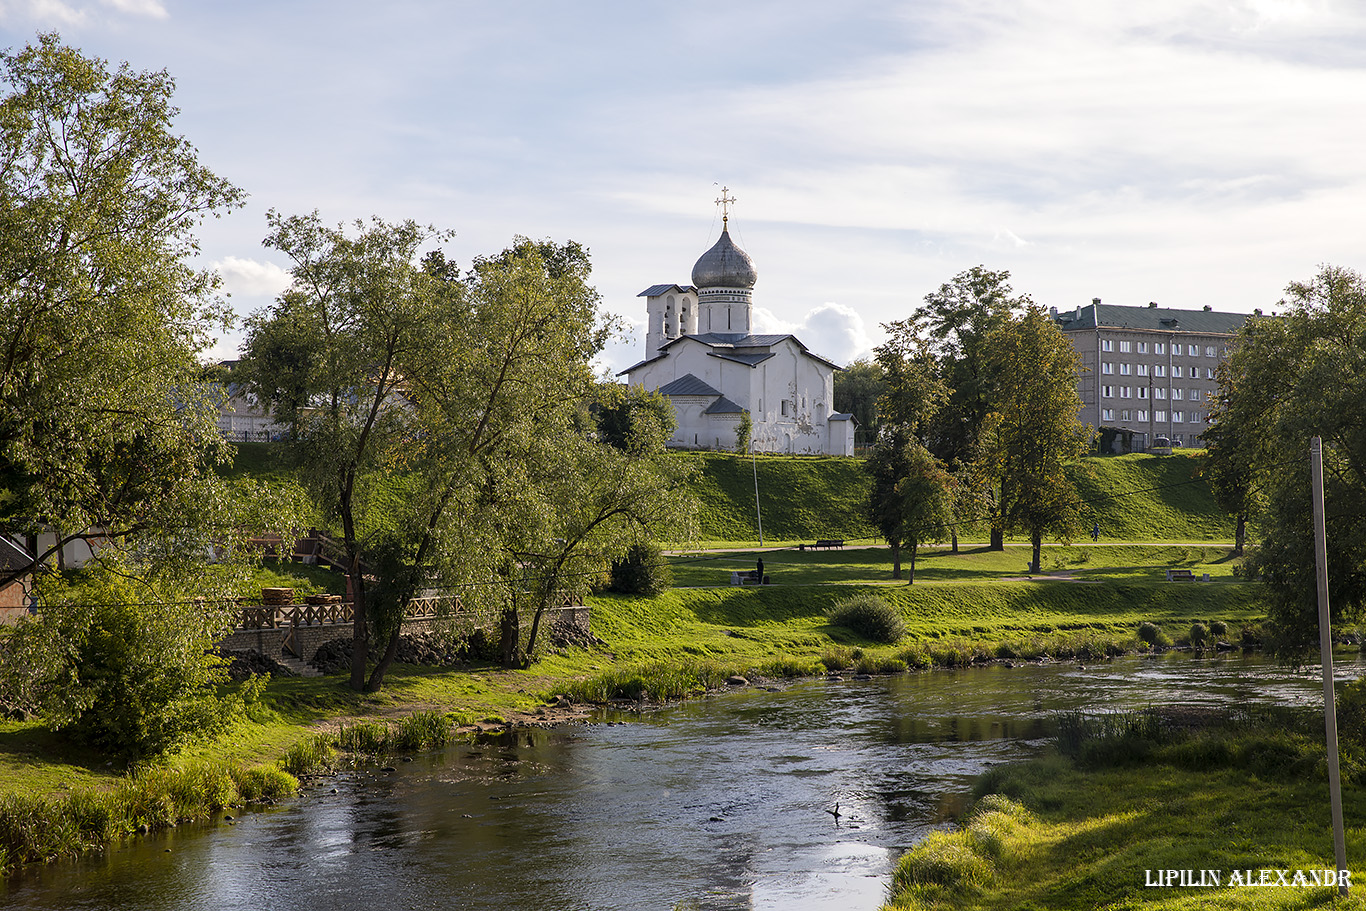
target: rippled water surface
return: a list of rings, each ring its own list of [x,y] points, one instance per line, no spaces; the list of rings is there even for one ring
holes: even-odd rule
[[[1316,668],[1295,674],[1260,659],[1191,660],[1180,656],[1161,659],[1127,658],[1084,668],[1069,664],[1000,666],[863,681],[809,681],[774,692],[752,689],[676,706],[628,721],[521,732],[396,764],[396,772],[369,771],[329,780],[286,807],[140,839],[89,861],[40,868],[9,881],[0,903],[13,909],[163,909],[215,911],[286,909],[527,909],[533,911],[670,909],[689,900],[701,909],[874,910],[884,899],[892,865],[899,852],[961,810],[972,779],[990,765],[1022,757],[1040,745],[1053,714],[1070,709],[1123,709],[1175,703],[1206,706],[1243,702],[1305,703],[1322,696]],[[1338,668],[1345,678],[1361,672],[1355,660]]]

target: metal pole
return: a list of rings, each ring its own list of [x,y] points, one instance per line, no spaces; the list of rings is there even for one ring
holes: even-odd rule
[[[759,545],[762,547],[764,543],[763,539],[762,520],[761,511],[759,501],[759,490],[757,478],[757,465],[755,453],[754,441],[751,439],[751,447],[752,467],[754,482],[756,509],[756,513],[759,537]]]
[[[1313,512],[1321,658],[1324,690],[1324,706],[1329,783],[1336,863],[1340,878],[1347,868],[1344,825],[1340,783],[1339,760],[1333,681],[1326,542],[1326,526],[1324,514],[1324,496],[1321,437],[1316,436],[1311,439],[1310,451]],[[1339,882],[1339,893],[1346,898],[1349,891],[1347,883]]]

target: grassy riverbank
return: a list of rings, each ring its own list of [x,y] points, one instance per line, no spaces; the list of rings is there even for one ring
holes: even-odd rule
[[[1314,885],[1313,876],[1334,865],[1320,714],[1284,711],[1223,719],[1194,719],[1150,713],[1089,719],[1063,718],[1058,748],[1041,759],[992,771],[978,783],[979,803],[957,831],[935,833],[908,852],[898,866],[890,909],[1162,909],[1166,911],[1212,908],[1267,909],[1365,906],[1366,796],[1360,743],[1344,743],[1344,807],[1349,865],[1355,887],[1351,901],[1338,901],[1335,889]],[[1263,869],[1275,884],[1280,870],[1292,885],[1246,887],[1245,880],[1261,883]],[[1184,880],[1206,885],[1181,885],[1181,875],[1164,871],[1196,871]],[[1173,886],[1154,886],[1165,877]]]

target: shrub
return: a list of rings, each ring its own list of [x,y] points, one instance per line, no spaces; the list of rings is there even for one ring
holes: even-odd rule
[[[1209,633],[1217,640],[1224,640],[1228,633],[1228,629],[1227,625],[1224,621],[1215,619],[1209,623]]]
[[[658,545],[653,543],[633,544],[620,560],[612,561],[608,591],[623,594],[651,596],[660,594],[672,585],[672,574]]]
[[[1138,628],[1138,638],[1151,647],[1161,647],[1170,645],[1171,641],[1159,626],[1146,620]]]
[[[335,759],[335,753],[332,736],[324,734],[317,734],[293,745],[280,761],[282,768],[291,775],[297,776],[327,770],[333,767]]]
[[[167,592],[134,590],[129,580],[110,573],[91,576],[82,586],[64,592],[60,600],[44,605],[38,618],[23,621],[15,631],[10,652],[21,660],[5,663],[4,676],[20,678],[39,695],[43,720],[51,729],[65,731],[71,738],[122,759],[160,755],[194,738],[213,734],[243,709],[241,696],[219,694],[216,686],[228,682],[221,658],[211,647],[226,625],[225,608],[181,599]]]
[[[1202,649],[1206,643],[1209,637],[1209,631],[1205,624],[1196,621],[1191,627],[1189,635],[1192,647]]]
[[[905,623],[898,611],[873,594],[859,594],[835,603],[829,613],[830,624],[844,627],[867,639],[888,644],[896,643],[905,633]]]

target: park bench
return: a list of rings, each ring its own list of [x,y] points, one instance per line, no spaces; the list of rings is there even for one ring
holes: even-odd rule
[[[813,549],[843,548],[845,545],[844,539],[818,539],[815,543],[808,545],[800,545],[799,549],[804,550],[808,548]]]
[[[731,571],[731,585],[752,585],[761,583],[757,570],[752,570],[748,571]]]
[[[1195,577],[1192,571],[1185,569],[1169,569],[1166,572],[1167,581],[1187,581],[1191,582],[1195,581]]]

